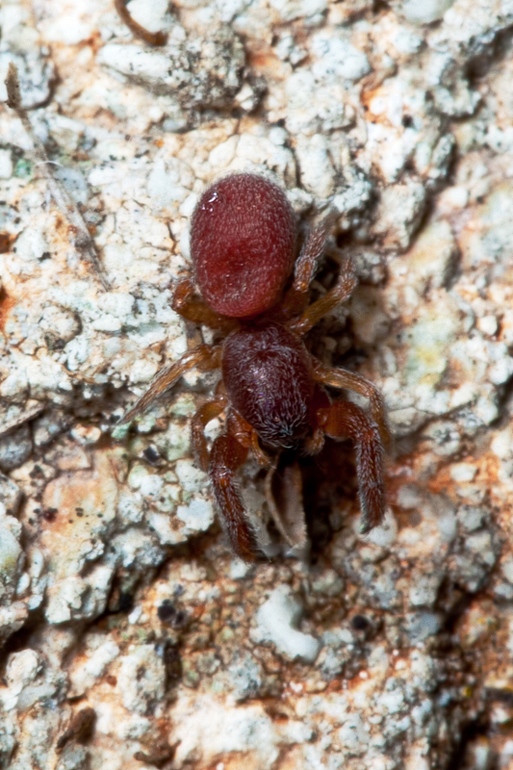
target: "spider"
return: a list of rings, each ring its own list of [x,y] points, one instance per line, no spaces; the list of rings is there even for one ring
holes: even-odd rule
[[[219,344],[198,346],[158,373],[147,391],[121,419],[124,424],[139,415],[193,366],[203,371],[220,368],[222,376],[213,397],[201,406],[192,419],[192,443],[199,467],[208,472],[223,525],[234,552],[246,561],[255,559],[259,551],[257,534],[247,515],[236,481],[236,474],[251,450],[261,464],[271,465],[267,451],[300,448],[308,454],[319,453],[327,436],[336,439],[351,439],[355,447],[363,534],[383,521],[385,506],[382,457],[391,440],[382,397],[371,381],[344,369],[327,367],[310,354],[301,338],[325,315],[350,296],[357,283],[351,261],[344,257],[335,286],[309,305],[309,289],[335,218],[333,211],[308,233],[297,256],[298,229],[295,216],[284,192],[277,185],[262,176],[250,173],[236,173],[222,178],[205,189],[193,213],[191,227],[191,254],[199,293],[191,280],[181,279],[176,286],[171,306],[184,318],[219,331],[225,336]],[[353,391],[369,398],[370,416],[356,404],[341,400],[332,401],[324,386]],[[209,453],[204,432],[207,423],[226,411],[225,432],[214,440]]]

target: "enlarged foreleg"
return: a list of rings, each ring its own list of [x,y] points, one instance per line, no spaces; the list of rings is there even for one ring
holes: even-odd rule
[[[341,368],[327,367],[318,361],[314,361],[314,379],[318,382],[332,387],[351,390],[369,399],[372,417],[378,428],[385,449],[389,450],[392,444],[392,440],[383,397],[374,384],[361,375]]]
[[[240,558],[246,561],[254,561],[259,551],[257,536],[249,519],[236,482],[235,474],[238,469],[245,461],[248,453],[248,448],[239,443],[232,435],[222,435],[215,440],[211,449],[209,473],[211,479],[216,500],[221,516],[223,527],[227,534],[233,549]]]
[[[383,521],[385,512],[385,499],[383,459],[384,451],[379,429],[376,423],[367,416],[363,410],[353,403],[340,401],[326,408],[318,409],[317,416],[319,423],[327,435],[335,439],[350,438],[354,443],[356,455],[356,466],[358,481],[360,505],[362,513],[361,533],[365,534]]]

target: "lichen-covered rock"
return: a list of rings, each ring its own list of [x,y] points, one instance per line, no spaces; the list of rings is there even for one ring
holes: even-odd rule
[[[301,632],[295,629],[301,614],[301,606],[290,594],[286,587],[275,589],[267,600],[260,608],[257,614],[257,627],[252,636],[255,641],[260,642],[270,641],[275,644],[278,652],[293,660],[299,658],[311,663],[316,659],[321,644],[312,636]]]
[[[229,108],[242,85],[241,75],[244,64],[244,50],[241,42],[231,28],[221,25],[215,30],[210,29],[208,38],[189,36],[181,25],[175,23],[169,33],[167,45],[162,50],[145,48],[135,44],[110,42],[103,46],[97,59],[103,66],[132,83],[142,86],[156,95],[166,95],[179,104],[182,111]]]
[[[166,46],[151,48],[135,38],[108,1],[6,0],[0,9],[0,91],[9,60],[19,68],[23,103],[50,162],[35,159],[20,121],[7,106],[0,113],[0,641],[8,649],[0,691],[0,765],[18,770],[31,767],[117,770],[161,766],[213,767],[420,770],[453,767],[457,751],[461,770],[510,766],[511,679],[513,674],[512,429],[513,325],[511,63],[508,46],[513,10],[510,0],[398,1],[234,0],[127,3],[135,21],[168,35]],[[307,565],[284,553],[250,567],[232,556],[217,524],[207,477],[193,464],[189,419],[216,386],[215,375],[192,371],[169,397],[128,429],[115,423],[160,368],[200,341],[200,332],[184,325],[170,307],[174,280],[190,271],[189,221],[199,195],[214,178],[231,171],[266,172],[283,184],[298,217],[312,217],[329,207],[338,212],[337,245],[354,258],[362,282],[351,299],[314,329],[309,342],[325,363],[344,364],[370,378],[384,394],[396,443],[387,461],[388,517],[367,538],[359,536],[352,461],[344,445],[328,445],[314,463],[300,457],[312,554]],[[69,209],[55,200],[50,171],[83,214],[109,285],[107,290],[76,244]],[[247,502],[262,527],[269,519],[263,474],[250,462],[240,478]],[[315,284],[316,297],[331,287],[340,256],[331,249]],[[222,427],[219,419],[207,430],[210,441]]]

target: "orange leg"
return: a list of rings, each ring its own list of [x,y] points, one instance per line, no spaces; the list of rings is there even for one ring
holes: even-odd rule
[[[251,449],[258,463],[264,467],[268,467],[271,461],[260,445],[258,435],[256,431],[239,413],[232,409],[228,412],[227,427],[227,433],[236,439],[243,446]]]
[[[362,376],[343,369],[328,367],[313,359],[314,379],[321,384],[353,391],[369,399],[372,417],[378,428],[385,449],[391,449],[392,439],[388,423],[384,401],[380,392],[371,382]]]
[[[180,359],[169,366],[160,370],[151,383],[147,391],[138,399],[134,405],[121,419],[118,424],[126,424],[142,413],[179,380],[181,376],[194,367],[198,367],[201,371],[208,371],[219,367],[221,358],[221,346],[201,345],[188,352]]]
[[[213,328],[221,330],[227,333],[239,327],[239,323],[236,320],[225,317],[212,310],[201,298],[195,291],[192,283],[187,279],[183,279],[178,282],[174,291],[172,303],[173,310],[187,320]]]
[[[317,411],[317,417],[320,425],[328,436],[336,439],[349,438],[354,442],[356,453],[356,466],[359,488],[359,495],[362,518],[361,533],[365,534],[383,521],[385,510],[385,498],[383,474],[383,448],[378,427],[359,407],[352,403],[339,401],[326,408],[322,408]]]
[[[245,561],[254,561],[259,551],[258,540],[254,529],[248,517],[236,483],[235,474],[239,467],[245,462],[248,452],[248,447],[242,445],[234,436],[225,434],[215,440],[211,450],[209,474],[212,482],[216,500],[221,516],[223,527],[227,534],[233,549],[238,556]]]
[[[205,472],[208,472],[209,466],[209,455],[204,432],[206,425],[224,411],[228,402],[227,397],[222,395],[215,399],[208,401],[198,409],[193,418],[191,424],[191,435],[192,443],[199,467]]]
[[[259,551],[258,540],[255,530],[248,517],[243,501],[239,492],[235,474],[246,459],[251,448],[260,462],[269,465],[269,460],[260,447],[256,432],[237,412],[230,410],[227,416],[226,432],[214,441],[209,457],[204,431],[207,424],[224,410],[228,404],[227,396],[218,388],[217,398],[206,403],[196,412],[192,422],[192,442],[201,468],[209,473],[224,529],[236,554],[246,561],[254,561]]]
[[[336,307],[350,297],[357,284],[356,276],[350,259],[345,259],[341,266],[338,279],[336,285],[323,296],[306,308],[300,317],[293,320],[287,324],[290,330],[300,335],[304,335],[314,327],[320,319],[330,312]]]

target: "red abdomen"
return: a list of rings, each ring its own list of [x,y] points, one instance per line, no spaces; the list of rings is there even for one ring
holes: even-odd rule
[[[236,174],[226,177],[211,185],[202,195],[193,214],[191,229],[191,253],[198,285],[204,299],[216,312],[230,317],[245,318],[258,315],[266,311],[278,301],[294,264],[296,241],[296,223],[293,211],[283,191],[276,185],[262,177],[251,174]]]

